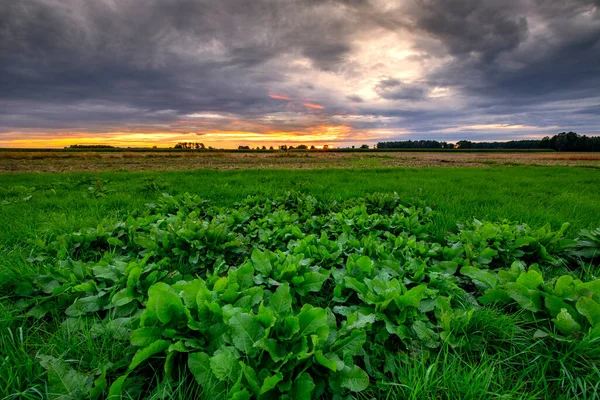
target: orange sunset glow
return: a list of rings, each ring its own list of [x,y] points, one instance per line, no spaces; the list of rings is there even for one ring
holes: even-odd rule
[[[309,108],[316,109],[324,109],[324,106],[318,104],[310,103],[303,103],[303,105]]]
[[[203,133],[163,132],[96,132],[92,134],[83,132],[53,132],[52,137],[48,138],[44,133],[29,133],[29,139],[10,138],[10,134],[5,138],[0,139],[0,146],[10,148],[58,148],[67,147],[74,144],[85,145],[109,145],[117,147],[173,147],[176,143],[189,141],[202,142],[217,148],[231,149],[236,148],[241,144],[250,144],[254,146],[296,145],[301,144],[320,146],[324,144],[341,143],[353,144],[356,140],[361,141],[371,141],[374,135],[366,131],[359,135],[352,132],[352,128],[344,125],[320,125],[313,127],[309,127],[302,131],[295,131],[289,132],[278,130],[250,131],[230,130],[216,130]]]
[[[286,100],[288,101],[292,99],[286,96],[278,95],[274,94],[270,94],[269,97],[275,99]]]

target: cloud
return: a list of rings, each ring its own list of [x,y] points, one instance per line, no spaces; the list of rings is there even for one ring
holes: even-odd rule
[[[304,106],[313,109],[318,109],[320,110],[326,108],[323,106],[318,104],[310,103],[303,103]]]
[[[416,101],[425,99],[427,95],[428,89],[425,85],[417,83],[407,84],[397,79],[391,78],[384,78],[376,85],[375,90],[381,97],[390,100],[407,100]]]
[[[266,139],[271,132],[314,133],[315,127],[336,126],[343,120],[343,139],[364,138],[448,135],[455,126],[521,126],[519,135],[554,134],[557,127],[589,134],[600,133],[600,3],[596,0],[488,0],[305,0],[293,2],[254,0],[241,6],[238,0],[98,0],[87,2],[75,0],[23,0],[0,2],[0,139],[61,135],[109,135],[113,132],[135,131],[166,140],[191,132],[218,136],[220,132],[249,130]],[[471,129],[452,133],[472,138],[482,133]],[[504,139],[506,130],[491,129],[485,134]]]

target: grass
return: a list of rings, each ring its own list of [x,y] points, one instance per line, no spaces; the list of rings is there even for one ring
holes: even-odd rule
[[[134,151],[119,149],[107,151],[5,151],[0,151],[0,172],[18,173],[25,172],[126,171],[152,171],[207,169],[326,169],[333,168],[438,167],[457,167],[461,166],[482,167],[497,165],[539,165],[600,166],[600,153],[579,153],[519,151],[466,151],[457,150],[429,151],[382,151],[378,150],[300,151],[205,151],[194,152],[184,151]]]
[[[55,322],[61,318],[36,321],[24,317],[15,310],[16,305],[8,294],[13,283],[35,273],[35,268],[27,260],[33,250],[28,240],[45,235],[55,235],[95,226],[104,219],[119,219],[155,200],[164,192],[175,194],[187,192],[196,193],[218,205],[230,205],[249,195],[276,196],[288,190],[303,191],[321,199],[342,200],[374,192],[396,192],[408,203],[427,204],[436,210],[436,232],[439,237],[455,229],[456,223],[474,218],[495,220],[500,218],[521,221],[537,228],[547,223],[558,229],[564,221],[573,224],[569,235],[576,236],[578,229],[600,227],[600,178],[597,170],[575,167],[516,167],[462,168],[384,169],[272,170],[129,172],[112,172],[53,174],[0,174],[0,220],[4,221],[0,235],[0,288],[5,295],[0,302],[0,398],[46,398],[46,374],[35,356],[47,354],[84,367],[85,371],[95,371],[100,360],[118,363],[126,350],[127,342],[115,342],[93,334],[91,326],[84,325],[78,329]],[[524,398],[538,399],[573,398],[591,399],[600,397],[600,346],[594,343],[543,345],[517,317],[501,314],[492,309],[483,309],[477,312],[474,335],[481,337],[482,347],[468,351],[446,348],[436,353],[422,352],[413,360],[397,360],[393,381],[384,383],[361,398],[453,399]],[[173,388],[165,388],[165,398],[187,398],[198,395],[190,385],[183,384]],[[583,273],[589,278],[598,277],[597,267],[590,265]]]

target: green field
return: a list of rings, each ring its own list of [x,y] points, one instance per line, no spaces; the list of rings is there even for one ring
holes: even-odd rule
[[[416,258],[433,268],[417,279],[407,271],[400,283],[404,291],[429,284],[427,295],[407,300],[420,302],[418,306],[407,306],[406,339],[382,338],[376,334],[385,331],[383,306],[363,300],[349,285],[342,290],[348,306],[367,307],[337,314],[337,318],[338,342],[366,332],[363,351],[334,354],[340,345],[325,346],[325,337],[312,339],[314,348],[301,360],[268,364],[268,350],[240,349],[239,342],[229,343],[233,353],[216,353],[220,358],[237,357],[246,367],[230,366],[225,380],[206,373],[185,366],[193,356],[161,348],[133,369],[119,396],[137,398],[187,398],[198,396],[220,398],[226,391],[257,395],[264,388],[264,398],[302,398],[299,393],[323,393],[324,398],[498,398],[598,398],[600,394],[600,297],[598,258],[586,258],[572,240],[581,237],[580,230],[600,228],[600,177],[596,168],[547,166],[518,166],[479,168],[399,168],[365,169],[192,171],[71,173],[65,174],[0,174],[0,285],[3,295],[0,305],[0,398],[58,398],[61,391],[73,398],[87,398],[90,386],[99,399],[107,397],[110,388],[127,370],[140,345],[131,345],[128,335],[99,333],[95,324],[110,317],[108,310],[68,311],[74,299],[88,297],[100,290],[98,274],[58,279],[66,291],[57,291],[50,274],[71,269],[78,260],[90,268],[126,255],[128,262],[139,262],[153,245],[95,239],[78,246],[73,233],[95,228],[108,227],[146,214],[166,217],[181,208],[181,220],[227,221],[230,227],[242,209],[273,232],[270,241],[252,236],[248,227],[240,222],[239,233],[248,243],[236,257],[221,249],[203,255],[201,261],[180,257],[164,269],[174,272],[163,280],[174,288],[167,297],[181,289],[173,276],[175,270],[183,271],[179,279],[190,282],[198,277],[213,285],[221,285],[207,274],[221,255],[230,269],[217,269],[216,275],[227,275],[249,262],[258,270],[259,258],[252,256],[254,249],[291,251],[299,244],[286,245],[302,236],[325,232],[331,241],[339,240],[339,231],[327,224],[314,229],[307,221],[310,215],[347,219],[349,236],[372,238],[372,244],[344,244],[342,255],[328,266],[317,262],[321,256],[306,256],[314,270],[305,273],[330,274],[333,269],[349,269],[359,257],[369,257],[374,271],[355,279],[376,280],[377,270],[389,261],[406,267]],[[415,236],[428,249],[455,246],[456,254],[442,251],[426,256],[418,252],[410,256],[388,255],[385,230],[378,225],[361,231],[364,222],[358,208],[367,202],[366,214],[382,214],[381,226],[389,226],[397,206],[403,205],[420,223],[406,222],[393,235]],[[339,282],[332,272],[321,293],[292,287],[293,303],[286,318],[302,318],[346,303],[327,297]],[[177,197],[188,192],[210,202],[205,204],[197,201],[148,214],[147,203],[160,204],[163,192]],[[436,266],[442,261],[463,266],[446,278],[456,286],[456,293],[432,284],[441,278]],[[563,274],[587,282],[572,295],[558,296],[556,283]],[[507,302],[480,303],[492,280],[500,292],[506,283]],[[498,236],[486,237],[477,224],[464,226],[460,234],[457,224],[474,220],[491,221]],[[501,277],[518,259],[524,262],[521,280],[505,283]],[[159,343],[176,343],[167,329],[179,330],[168,317]],[[545,282],[523,287],[522,298],[510,291],[538,274]],[[155,300],[147,290],[139,295],[139,308],[148,310]],[[257,368],[259,386],[271,381],[274,387],[255,388],[249,366]],[[270,305],[276,288],[256,283],[267,292],[264,303]],[[564,308],[574,319],[570,328],[561,323],[567,314],[555,315]],[[260,313],[256,306],[240,315],[253,321]],[[295,226],[301,227],[284,238],[274,232]],[[261,205],[281,196],[285,199],[268,210]],[[365,310],[370,306],[383,314],[374,321]],[[377,346],[390,357],[378,364]],[[359,316],[351,333],[348,312]],[[135,329],[140,314],[126,314]],[[330,353],[326,360],[314,354],[316,348]],[[47,312],[30,312],[38,304],[46,304]],[[73,289],[91,280],[97,279],[88,289]],[[313,196],[317,208],[313,210],[304,196]],[[419,318],[428,313],[432,316],[426,326]],[[328,375],[333,387],[317,379]],[[312,311],[301,308],[305,303],[317,307]],[[148,262],[161,263],[158,253]],[[513,223],[529,224],[529,231]],[[250,195],[254,200],[238,205]],[[230,379],[235,369],[240,378]]]

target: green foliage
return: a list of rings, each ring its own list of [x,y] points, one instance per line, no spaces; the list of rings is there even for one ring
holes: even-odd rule
[[[153,392],[182,376],[189,376],[208,396],[216,398],[288,398],[342,397],[372,390],[393,379],[399,368],[394,361],[447,349],[477,349],[482,339],[470,333],[477,309],[491,303],[505,307],[507,313],[521,309],[525,320],[547,336],[570,343],[594,339],[600,330],[600,280],[584,282],[569,275],[555,276],[558,269],[588,255],[580,242],[565,239],[566,224],[558,231],[502,221],[495,223],[475,220],[461,227],[457,233],[440,242],[434,234],[434,212],[428,207],[402,204],[397,194],[375,194],[343,203],[323,203],[310,196],[289,193],[279,198],[250,197],[231,208],[214,207],[195,195],[163,196],[159,201],[121,221],[104,223],[96,228],[56,236],[34,242],[38,249],[30,262],[45,265],[43,272],[13,288],[22,309],[32,318],[50,317],[58,309],[70,325],[90,320],[97,335],[111,335],[116,340],[129,340],[133,351],[125,357],[128,366],[116,365],[103,371],[92,386],[91,380],[63,390],[89,390],[90,396],[122,396],[140,391]],[[139,379],[150,371],[160,371],[161,378],[144,388]],[[77,383],[81,374],[60,369]]]

